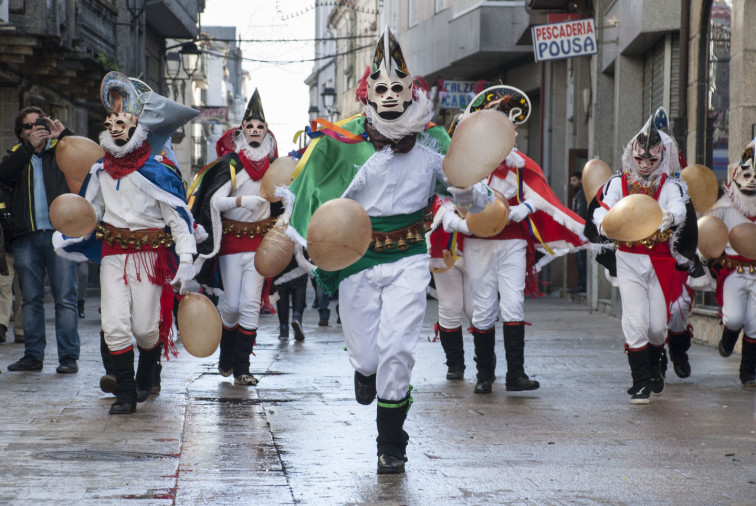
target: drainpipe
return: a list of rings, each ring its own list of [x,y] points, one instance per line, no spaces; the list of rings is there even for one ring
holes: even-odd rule
[[[687,91],[688,85],[690,29],[690,0],[682,0],[681,5],[680,49],[680,65],[678,89],[678,93],[680,98],[678,114],[679,126],[677,120],[675,127],[675,134],[681,134],[685,136],[685,140],[682,144],[687,152],[687,113],[688,109],[687,105],[688,95]]]

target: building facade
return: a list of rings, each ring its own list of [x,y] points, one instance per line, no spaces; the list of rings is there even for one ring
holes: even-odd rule
[[[80,135],[95,139],[103,127],[104,113],[99,96],[100,82],[107,71],[116,70],[141,79],[158,92],[166,94],[164,74],[166,38],[192,39],[197,35],[199,14],[204,8],[204,0],[75,0],[61,1],[37,0],[7,0],[0,3],[0,83],[0,144],[5,150],[16,142],[13,132],[14,115],[23,107],[35,104]]]

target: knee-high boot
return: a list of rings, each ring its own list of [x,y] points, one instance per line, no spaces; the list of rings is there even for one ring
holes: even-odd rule
[[[463,379],[465,367],[462,329],[461,325],[455,329],[446,329],[437,323],[437,328],[440,336],[440,340],[446,356],[447,372],[446,379],[452,380],[455,379]]]
[[[511,391],[525,391],[538,389],[540,385],[538,381],[530,380],[524,369],[524,322],[504,322],[503,327],[505,354],[507,363],[506,390]]]
[[[104,331],[100,330],[100,349],[102,362],[106,373],[100,378],[100,387],[103,392],[116,394],[118,386],[113,370],[111,356],[104,338]]]
[[[686,378],[690,376],[691,368],[687,352],[691,345],[692,337],[692,326],[688,325],[685,331],[679,333],[668,331],[669,356],[673,364],[673,368],[677,376],[681,378]]]
[[[136,411],[137,397],[136,388],[136,384],[134,376],[134,355],[133,346],[124,351],[110,354],[114,373],[118,384],[118,391],[116,395],[116,401],[110,406],[109,414],[130,414]]]
[[[403,427],[407,413],[412,403],[412,399],[409,391],[404,399],[396,401],[378,398],[377,409],[377,423],[378,435],[376,439],[378,460],[377,470],[378,474],[395,474],[404,472],[406,458],[406,448],[409,438]]]
[[[626,392],[631,395],[631,404],[648,404],[651,392],[651,377],[649,367],[649,355],[648,346],[634,350],[626,346],[626,351],[633,381],[633,386]]]
[[[155,378],[155,368],[159,363],[162,346],[159,341],[152,349],[148,350],[139,347],[139,353],[138,364],[136,373],[137,397],[137,402],[144,402],[152,392]]]
[[[246,329],[240,326],[236,338],[234,350],[233,365],[233,371],[236,385],[242,385],[253,386],[259,382],[250,372],[250,358],[256,337],[256,329]]]
[[[747,387],[756,387],[756,339],[744,335],[742,345],[742,355],[739,374],[741,382]]]
[[[729,357],[733,352],[735,346],[740,334],[741,329],[735,330],[730,330],[724,325],[721,339],[718,346],[718,351],[722,357]]]
[[[495,350],[495,328],[485,330],[473,329],[473,334],[475,355],[474,359],[477,367],[477,383],[473,393],[484,394],[488,394],[492,392],[492,384],[495,380],[496,357]]]
[[[649,343],[648,348],[649,369],[651,392],[655,395],[662,395],[664,388],[664,378],[661,371],[662,359],[664,352],[664,345],[657,346]]]
[[[236,325],[232,328],[228,328],[224,325],[222,328],[222,335],[220,345],[220,350],[218,368],[221,376],[226,377],[230,376],[233,372],[233,365],[236,337],[240,326]]]

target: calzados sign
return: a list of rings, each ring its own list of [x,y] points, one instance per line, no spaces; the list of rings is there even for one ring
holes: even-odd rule
[[[545,25],[540,25],[532,27],[533,48],[536,62],[541,61],[555,60],[589,55],[597,53],[597,38],[593,19],[590,18]]]

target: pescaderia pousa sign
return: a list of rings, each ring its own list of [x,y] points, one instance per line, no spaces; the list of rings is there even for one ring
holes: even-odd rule
[[[588,18],[536,26],[532,27],[533,48],[536,62],[554,60],[591,55],[597,53],[597,40],[594,22],[593,18]]]

